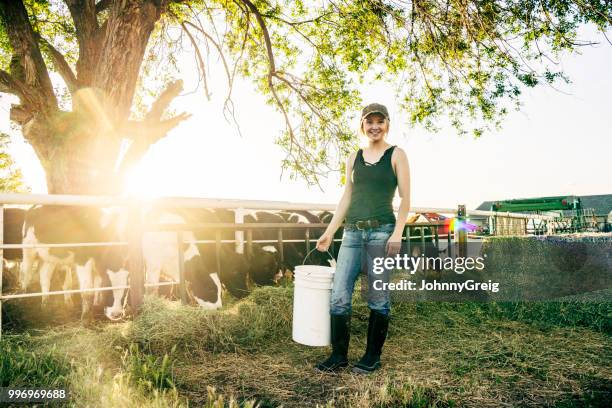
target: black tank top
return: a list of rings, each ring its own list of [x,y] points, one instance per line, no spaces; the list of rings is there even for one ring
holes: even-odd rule
[[[391,159],[395,146],[390,146],[383,154],[383,155],[377,163],[371,164],[365,162],[362,149],[358,150],[353,167],[352,178],[353,186],[350,204],[346,219],[346,223],[354,223],[360,220],[371,220],[376,219],[382,224],[395,223],[396,219],[393,210],[392,202],[397,186],[397,179],[392,166]]]

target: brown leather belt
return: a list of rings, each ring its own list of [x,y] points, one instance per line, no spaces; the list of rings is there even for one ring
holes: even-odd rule
[[[358,221],[355,223],[347,223],[343,226],[346,228],[354,228],[359,230],[363,230],[369,228],[376,228],[380,226],[381,225],[378,220],[374,219],[372,220],[368,220]]]

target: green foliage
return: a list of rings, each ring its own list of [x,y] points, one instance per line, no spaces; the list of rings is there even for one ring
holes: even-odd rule
[[[33,350],[28,338],[8,335],[4,334],[0,343],[0,387],[26,387],[67,388],[67,379],[71,369],[71,364],[66,358],[61,356],[53,349],[47,351]]]
[[[414,307],[419,316],[435,319],[443,315],[447,319],[460,319],[464,321],[483,322],[493,319],[504,319],[532,324],[542,327],[586,327],[592,330],[612,335],[612,303],[603,301],[598,302],[570,301],[549,301],[547,302],[473,302],[455,303],[445,302],[419,303],[415,305],[403,304],[398,305],[400,312],[406,308]]]
[[[177,346],[173,346],[169,354],[164,354],[163,357],[156,357],[150,354],[145,353],[140,350],[138,344],[132,343],[125,352],[123,356],[123,364],[126,371],[130,374],[131,378],[137,386],[141,387],[147,392],[155,390],[173,389],[175,388],[172,370],[174,355]]]
[[[0,69],[7,70],[9,66],[11,58],[12,50],[8,37],[5,26],[2,24],[0,24]]]
[[[30,188],[24,184],[23,177],[20,169],[16,168],[13,159],[7,151],[10,140],[10,135],[0,132],[0,192],[29,192]]]
[[[347,2],[255,2],[266,24],[272,45],[276,72],[270,74],[263,32],[250,14],[251,27],[245,23],[245,9],[241,5],[213,2],[199,9],[209,22],[222,21],[229,27],[221,35],[242,76],[253,78],[258,88],[290,123],[276,142],[288,153],[282,166],[314,183],[331,168],[340,169],[342,159],[356,144],[355,116],[362,101],[356,88],[365,82],[384,80],[395,85],[400,103],[411,123],[435,131],[440,121],[447,120],[462,134],[471,133],[476,137],[499,125],[510,108],[519,109],[522,89],[536,86],[568,81],[553,60],[564,52],[577,50],[584,43],[576,37],[579,25],[593,22],[603,33],[611,27],[612,5],[604,2],[542,1],[537,0],[421,1],[403,5],[390,1],[355,0]]]
[[[381,393],[380,400],[375,402],[371,407],[380,408],[390,407],[407,408],[428,408],[455,407],[456,403],[452,399],[448,399],[443,396],[433,387],[425,387],[416,385],[409,383],[388,383]]]
[[[612,303],[608,302],[596,302],[565,301],[561,302],[503,302],[487,304],[482,311],[492,316],[497,316],[513,320],[546,326],[573,327],[587,327],[608,334],[612,334]]]

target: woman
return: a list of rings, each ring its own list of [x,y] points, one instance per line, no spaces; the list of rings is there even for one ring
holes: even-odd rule
[[[360,133],[368,138],[368,146],[350,155],[346,163],[346,180],[345,191],[325,232],[317,241],[317,250],[327,252],[335,233],[346,217],[342,242],[338,256],[331,297],[331,330],[332,352],[330,357],[317,365],[317,369],[324,371],[335,371],[348,365],[347,355],[349,342],[352,295],[355,282],[361,270],[367,270],[367,297],[370,314],[365,354],[352,370],[357,373],[369,373],[380,367],[380,356],[387,333],[390,309],[389,290],[376,290],[373,284],[376,280],[389,281],[388,270],[380,274],[373,273],[373,258],[380,256],[394,256],[400,251],[402,234],[409,210],[409,190],[410,186],[408,160],[403,150],[386,142],[385,137],[389,130],[389,113],[384,105],[374,103],[364,107],[361,116]],[[392,201],[398,187],[401,200],[397,220],[393,212]]]

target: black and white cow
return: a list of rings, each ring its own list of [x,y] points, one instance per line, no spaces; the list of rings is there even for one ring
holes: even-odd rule
[[[27,290],[35,275],[35,264],[37,266],[42,293],[49,293],[53,273],[60,268],[65,274],[63,290],[72,289],[72,270],[76,271],[80,289],[90,289],[106,281],[108,277],[100,275],[106,274],[110,277],[116,274],[127,276],[126,259],[127,252],[125,248],[90,246],[92,247],[30,248],[23,248],[20,272],[20,281],[23,290]],[[114,225],[106,221],[101,210],[93,207],[49,206],[35,206],[25,213],[22,237],[23,244],[59,244],[105,242],[116,241],[118,237]],[[81,294],[82,302],[82,318],[90,317],[94,301],[99,302],[100,295],[89,292]],[[42,300],[44,306],[48,301],[49,295],[43,295]],[[71,296],[65,293],[65,301],[71,303]]]
[[[235,243],[226,243],[221,243],[219,250],[219,260],[216,256],[216,248],[215,244],[209,244],[202,243],[198,244],[198,248],[203,257],[204,262],[207,270],[213,270],[218,272],[220,280],[224,287],[235,297],[240,298],[245,297],[249,293],[247,280],[249,272],[250,264],[245,254],[238,252]],[[229,223],[233,223],[235,219],[234,211],[223,209],[207,210],[209,209],[198,209],[194,210],[190,210],[190,218],[192,222],[200,224]],[[235,236],[233,229],[212,229],[194,229],[195,238],[200,241],[215,241],[218,230],[221,240],[233,240]],[[217,271],[217,265],[221,270]]]
[[[20,208],[3,208],[3,244],[18,245],[22,243],[22,233],[25,214],[25,210]],[[18,280],[19,270],[19,266],[21,262],[22,254],[21,248],[15,249],[4,249],[2,252],[3,258],[2,260],[5,273],[3,283],[3,287],[7,289],[16,289],[19,284]]]
[[[3,208],[3,244],[22,244],[22,233],[26,210],[19,208]],[[22,257],[22,249],[3,249],[3,258],[7,261],[19,261]]]
[[[194,241],[208,240],[215,241],[215,231],[187,228],[182,233],[182,238],[185,243],[181,249],[184,265],[184,274],[190,296],[196,304],[206,309],[213,310],[222,307],[222,284],[235,296],[242,297],[248,293],[246,280],[248,265],[242,254],[238,254],[226,245],[221,246],[220,257],[217,261],[214,244],[194,243]],[[142,250],[145,269],[145,281],[151,284],[160,282],[163,277],[175,282],[179,282],[179,257],[177,235],[174,231],[155,230],[152,225],[184,225],[188,227],[193,224],[223,222],[214,211],[203,209],[154,209],[145,216],[145,232],[143,233]],[[117,319],[123,314],[122,301],[125,292],[114,291],[113,306],[104,311],[109,319]],[[127,286],[128,276],[117,276],[115,280],[111,282],[113,286]],[[150,287],[147,292],[158,293],[157,287]],[[216,266],[222,267],[220,272]]]
[[[284,269],[280,259],[280,254],[277,242],[266,242],[264,243],[253,243],[252,248],[253,254],[249,257],[250,267],[250,277],[254,284],[261,286],[274,285],[283,275]],[[284,223],[285,221],[280,214],[266,211],[252,211],[244,215],[244,223]],[[278,237],[277,230],[272,228],[258,228],[253,230],[252,235],[253,241],[276,241]]]
[[[285,229],[284,238],[291,240],[299,240],[302,242],[288,242],[284,245],[285,249],[285,263],[286,270],[293,271],[297,265],[305,263],[312,265],[329,265],[329,255],[316,250],[315,251],[316,241],[323,233],[325,228],[314,227],[316,228],[310,228],[309,234],[310,238],[310,249],[308,249],[305,240],[305,228]],[[288,223],[304,225],[311,224],[320,224],[321,220],[317,215],[307,211],[299,210],[294,211],[283,211],[279,213]]]
[[[259,285],[273,285],[283,276],[290,277],[295,267],[303,263],[308,253],[305,241],[305,228],[289,228],[283,229],[283,260],[280,259],[280,249],[277,242],[278,236],[277,228],[253,230],[253,240],[266,240],[275,242],[260,244],[260,248],[276,258],[277,267],[273,269],[269,267],[258,269],[259,274],[252,274],[251,276],[254,282]],[[318,216],[307,211],[297,211],[288,210],[284,211],[256,211],[244,216],[244,222],[262,223],[301,224],[317,224],[322,222]],[[312,251],[307,260],[309,264],[329,265],[328,255],[317,251]],[[323,233],[324,229],[319,228],[310,229],[311,249],[315,248],[316,240]],[[302,242],[289,242],[298,240]]]

